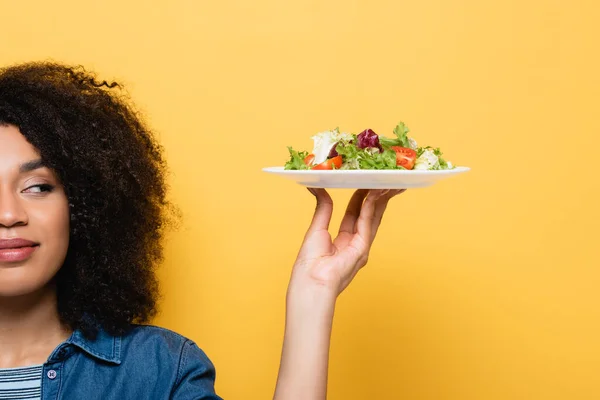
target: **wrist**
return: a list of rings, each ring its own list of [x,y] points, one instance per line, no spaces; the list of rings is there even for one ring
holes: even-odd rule
[[[300,307],[305,306],[314,310],[319,309],[334,309],[338,293],[336,289],[316,282],[302,282],[292,279],[288,287],[286,300],[288,307]]]

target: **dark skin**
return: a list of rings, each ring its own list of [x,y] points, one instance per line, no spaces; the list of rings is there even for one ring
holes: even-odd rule
[[[111,90],[115,85],[97,82],[94,76],[80,69],[53,64],[29,64],[0,71],[0,239],[5,243],[0,252],[0,368],[25,366],[44,363],[53,350],[77,328],[92,338],[98,324],[111,335],[126,334],[131,324],[148,322],[155,312],[157,289],[154,269],[162,260],[162,231],[170,224],[167,215],[171,205],[166,200],[165,165],[160,147],[134,110]],[[336,300],[366,263],[388,202],[402,190],[359,190],[352,196],[336,237],[332,238],[328,230],[333,210],[332,199],[325,189],[310,189],[317,202],[316,210],[293,267],[287,293],[285,335],[275,396],[277,400],[324,399],[326,395],[329,344]],[[5,244],[16,237],[34,242],[30,255],[17,261],[11,259],[20,251]]]
[[[73,330],[60,321],[57,305],[56,287],[52,280],[66,255],[69,224],[67,197],[54,173],[44,166],[22,173],[22,166],[40,158],[37,150],[25,140],[16,127],[0,127],[0,238],[6,239],[20,237],[39,243],[39,247],[31,257],[19,262],[0,261],[0,355],[0,368],[17,367],[44,363],[53,349],[68,338]],[[324,398],[326,390],[329,342],[336,299],[367,262],[371,247],[390,199],[404,191],[400,190],[357,190],[351,198],[337,235],[333,240],[328,230],[333,210],[333,201],[325,189],[308,189],[318,200],[315,213],[296,260],[288,288],[286,326],[281,364],[275,399]],[[44,189],[43,184],[52,185],[53,189]]]
[[[370,250],[382,220],[383,215],[391,199],[405,190],[359,190],[354,193],[348,205],[336,238],[333,239],[328,231],[333,210],[333,201],[325,189],[308,189],[316,197],[317,203],[315,213],[296,260],[288,288],[285,336],[279,373],[275,395],[275,399],[326,399],[329,349],[336,300],[339,295],[352,281],[360,269],[366,265]]]
[[[0,261],[0,368],[17,367],[44,363],[54,348],[69,337],[71,329],[61,322],[57,308],[56,287],[52,280],[64,261],[69,241],[69,214],[67,197],[54,172],[38,163],[40,156],[34,147],[26,141],[17,128],[12,126],[0,127],[0,240],[17,238],[26,239],[39,244],[28,259],[16,262]],[[6,254],[10,250],[2,250]]]
[[[61,184],[57,189],[63,191],[69,225],[69,239],[60,242],[68,245],[66,257],[55,277],[59,317],[71,330],[78,329],[89,338],[93,338],[99,327],[110,334],[119,335],[126,333],[133,323],[147,323],[155,315],[158,287],[155,271],[163,259],[163,235],[177,218],[177,210],[166,198],[166,166],[160,145],[118,84],[96,80],[95,75],[81,68],[52,63],[30,63],[0,69],[0,127],[15,127],[34,149],[36,156]]]

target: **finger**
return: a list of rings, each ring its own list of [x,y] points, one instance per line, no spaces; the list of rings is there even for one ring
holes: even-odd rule
[[[360,214],[363,202],[365,198],[370,191],[366,189],[360,189],[355,191],[348,204],[345,214],[343,218],[340,226],[339,233],[346,232],[351,234],[355,234],[355,228],[356,222]]]
[[[386,210],[388,204],[391,199],[396,196],[406,191],[406,189],[397,189],[389,191],[378,199],[375,206],[374,216],[371,229],[371,238],[370,242],[372,243],[376,236],[378,230],[381,224],[383,216]]]
[[[362,241],[364,246],[369,246],[375,212],[375,208],[376,202],[381,196],[384,191],[380,190],[370,190],[363,204],[358,218],[356,224],[356,231],[357,235],[355,239],[359,238]]]
[[[309,191],[316,197],[317,203],[311,224],[308,230],[307,234],[320,230],[327,230],[330,223],[333,211],[333,202],[330,196],[326,190],[321,188],[309,188]]]

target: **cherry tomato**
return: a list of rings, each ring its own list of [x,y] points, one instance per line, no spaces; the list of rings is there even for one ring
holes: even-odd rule
[[[338,155],[338,156],[331,158],[320,164],[316,165],[311,169],[315,170],[332,170],[335,165],[335,169],[339,169],[342,165],[342,156]]]
[[[417,154],[415,150],[409,148],[397,146],[390,147],[396,152],[396,161],[398,166],[401,166],[409,170],[413,170],[417,156]]]
[[[315,157],[314,154],[310,154],[304,158],[304,161],[305,165],[309,166],[312,165],[313,162]]]

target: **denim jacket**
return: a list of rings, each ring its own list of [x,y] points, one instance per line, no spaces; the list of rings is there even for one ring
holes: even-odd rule
[[[136,326],[124,336],[112,336],[101,330],[95,340],[87,340],[79,331],[75,331],[70,338],[55,349],[43,367],[41,391],[41,400],[130,400],[160,399],[187,400],[221,400],[214,392],[215,371],[214,366],[204,352],[193,342],[171,331],[153,326]]]

